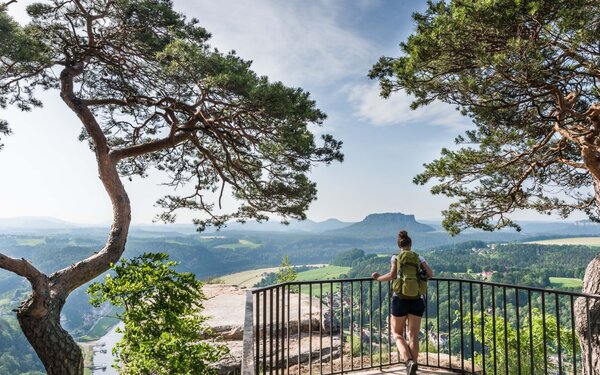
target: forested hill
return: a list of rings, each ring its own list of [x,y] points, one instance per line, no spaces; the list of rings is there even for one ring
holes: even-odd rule
[[[489,244],[479,241],[469,241],[462,244],[442,246],[432,250],[420,251],[434,271],[436,277],[452,277],[481,279],[483,276],[486,280],[511,284],[546,288],[553,287],[551,278],[567,278],[582,279],[587,265],[598,254],[598,248],[579,245],[550,245],[515,243],[505,244]],[[349,251],[338,255],[337,259],[347,259],[339,265],[351,266],[352,270],[348,272],[348,277],[369,277],[373,271],[384,272],[389,270],[389,257],[379,257],[372,254],[358,254]]]
[[[7,319],[0,316],[0,374],[41,375],[45,374],[43,366],[28,342],[22,333],[20,328],[15,318]]]
[[[416,233],[431,232],[435,230],[433,227],[421,223],[416,220],[414,215],[407,215],[400,213],[379,213],[368,215],[365,219],[360,222],[352,224],[346,227],[329,231],[327,233],[352,236],[371,237],[382,237],[395,236],[400,229],[404,229],[410,233]]]

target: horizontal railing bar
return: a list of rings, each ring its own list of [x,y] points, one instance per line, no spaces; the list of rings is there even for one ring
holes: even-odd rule
[[[371,278],[353,278],[351,279],[347,278],[345,279],[321,280],[299,281],[290,281],[282,283],[274,284],[268,286],[257,288],[252,289],[252,292],[255,293],[261,292],[267,290],[284,285],[293,285],[295,286],[300,285],[304,285],[326,283],[352,282],[369,281],[375,281]]]
[[[548,289],[518,285],[477,280],[454,278],[439,278],[436,277],[429,279],[430,281],[457,282],[470,283],[480,285],[485,285],[505,288],[503,287],[528,291],[551,293],[569,296],[580,297],[587,297],[596,299],[600,299],[600,295],[565,291],[553,289]],[[285,285],[290,285],[295,286],[316,284],[325,283],[343,283],[367,281],[375,281],[371,278],[347,278],[343,279],[323,280],[299,281],[290,281],[259,288],[252,289],[252,293],[254,294],[273,289]]]
[[[382,367],[386,367],[402,365],[404,364],[404,361],[396,361],[398,362],[386,363],[381,365],[377,363],[369,365],[370,366],[365,366],[361,369],[356,369],[352,370],[348,369],[343,370],[337,370],[332,372],[322,373],[328,375],[337,375],[346,374],[354,372],[357,372],[357,370],[365,370],[376,369]],[[456,369],[450,369],[450,368],[438,365],[431,364],[426,366],[427,369],[440,369],[445,370],[448,372],[459,374],[468,374],[468,372],[462,371],[460,368]]]
[[[553,289],[549,289],[511,284],[492,282],[483,281],[479,280],[474,280],[455,278],[433,278],[429,281],[460,282],[467,282],[477,284],[486,285],[516,289],[523,290],[527,290],[539,292],[554,293],[564,295],[572,295],[578,297],[588,297],[598,299],[600,299],[600,295],[589,294],[585,293],[573,292],[559,290]]]

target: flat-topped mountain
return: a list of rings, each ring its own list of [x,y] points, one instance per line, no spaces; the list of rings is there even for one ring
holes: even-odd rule
[[[374,236],[395,236],[399,230],[404,229],[410,233],[419,233],[436,231],[433,227],[416,221],[415,215],[407,215],[400,213],[380,213],[369,215],[360,222],[352,224],[343,228],[328,231],[327,233],[343,234],[369,237]]]

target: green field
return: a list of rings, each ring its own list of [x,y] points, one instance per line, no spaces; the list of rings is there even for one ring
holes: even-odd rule
[[[32,246],[41,245],[46,243],[44,238],[37,238],[25,239],[20,238],[16,239],[17,244],[23,246]]]
[[[332,265],[323,267],[302,272],[298,273],[297,277],[297,281],[304,281],[321,280],[336,279],[341,275],[347,273],[352,267],[330,266]]]
[[[298,273],[297,277],[297,281],[329,280],[336,279],[341,275],[346,273],[352,268],[350,267],[331,266],[331,265]],[[320,288],[318,284],[312,285],[312,296],[316,296],[320,295]],[[302,294],[308,294],[310,288],[306,285],[302,287]],[[331,287],[327,284],[323,284],[323,292],[328,293]],[[333,291],[336,292],[339,288],[340,283],[333,283]]]
[[[261,244],[255,243],[251,241],[247,240],[240,239],[238,242],[239,243],[224,244],[216,246],[215,248],[226,249],[231,249],[248,248],[253,249],[257,248],[261,246]]]
[[[165,242],[167,243],[179,245],[184,245],[184,246],[188,244],[186,242],[176,241],[178,240],[167,239]]]
[[[264,275],[268,273],[278,272],[279,267],[272,267],[268,268],[263,268],[247,271],[245,271],[218,277],[224,284],[236,285],[242,287],[251,287],[263,279]],[[351,269],[350,267],[328,266],[317,268],[298,273],[297,281],[319,280],[334,279],[347,272]]]
[[[218,279],[223,281],[226,284],[236,285],[242,287],[251,287],[263,279],[264,274],[268,273],[277,272],[279,268],[277,267],[271,267],[269,268],[264,268],[247,271],[240,272],[219,277]]]
[[[571,238],[562,238],[558,239],[544,240],[528,242],[527,243],[535,244],[550,245],[582,245],[589,246],[600,247],[600,237],[575,237]]]
[[[551,283],[553,287],[564,288],[582,288],[583,282],[582,280],[575,278],[553,277],[549,277]]]

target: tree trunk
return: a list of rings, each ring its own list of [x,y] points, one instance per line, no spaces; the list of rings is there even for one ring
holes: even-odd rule
[[[577,299],[575,306],[576,326],[576,330],[580,343],[582,358],[582,373],[586,375],[600,375],[600,298],[583,297]],[[587,266],[583,282],[583,293],[596,295],[600,295],[600,253]],[[600,155],[588,151],[584,156],[589,169],[592,174],[594,184],[596,205],[600,208]]]
[[[22,330],[43,364],[46,370],[48,375],[82,375],[84,370],[83,355],[81,349],[67,331],[62,328],[60,324],[60,314],[65,301],[55,296],[47,297],[46,310],[45,314],[32,313],[33,297],[24,302],[17,312],[17,317]]]
[[[575,307],[576,323],[576,330],[578,335],[582,353],[582,373],[586,375],[600,375],[600,298],[587,298],[583,297],[577,299]],[[583,292],[589,294],[593,294],[600,295],[600,253],[596,258],[589,263],[585,274]]]
[[[80,119],[93,142],[98,166],[99,176],[111,201],[113,210],[113,223],[105,246],[93,255],[54,273],[48,277],[26,260],[9,257],[0,252],[0,268],[8,270],[28,279],[32,286],[32,296],[25,300],[17,312],[17,317],[22,330],[50,375],[82,375],[84,369],[82,351],[72,337],[60,326],[60,314],[67,297],[72,291],[106,271],[119,260],[124,251],[131,219],[130,201],[120,178],[117,167],[120,157],[128,157],[127,154],[112,156],[108,141],[92,112],[75,93],[74,84],[75,77],[83,74],[84,61],[79,61],[73,65],[65,67],[61,73],[61,97]],[[145,147],[140,151],[137,147],[135,152],[150,152],[168,142],[160,142],[149,148]]]

